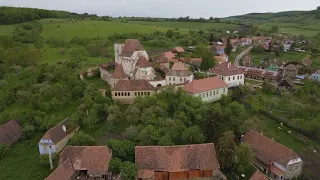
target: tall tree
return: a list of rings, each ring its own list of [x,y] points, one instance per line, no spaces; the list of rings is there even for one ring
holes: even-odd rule
[[[245,173],[246,172],[252,167],[252,163],[254,162],[255,155],[253,151],[250,146],[246,143],[242,143],[237,147],[235,149],[235,165],[237,172],[241,173]]]
[[[234,165],[234,154],[235,146],[234,137],[235,137],[232,131],[227,131],[229,132],[225,132],[221,138],[219,138],[217,145],[217,151],[219,162],[221,166],[222,169],[227,171],[232,169]]]
[[[225,52],[227,55],[231,55],[232,49],[233,49],[230,39],[228,38]]]

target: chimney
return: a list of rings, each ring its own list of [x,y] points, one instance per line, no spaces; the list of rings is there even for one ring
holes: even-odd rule
[[[230,67],[230,61],[228,64],[228,70]]]

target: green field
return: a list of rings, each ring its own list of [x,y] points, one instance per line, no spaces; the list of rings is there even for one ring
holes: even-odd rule
[[[200,30],[219,29],[224,29],[226,30],[231,29],[229,30],[236,28],[236,25],[232,24],[220,23],[212,23],[194,22],[181,22],[163,21],[131,21],[128,23],[133,24],[141,24],[145,26],[146,27],[157,27],[172,28],[176,29],[189,30],[189,29],[194,30]]]
[[[284,33],[290,34],[293,35],[300,35],[302,34],[309,37],[315,36],[320,30],[320,26],[319,24],[315,24],[306,26],[300,26],[301,28],[295,28],[295,26],[291,24],[283,23],[268,23],[264,24],[260,24],[259,27],[263,29],[271,29],[271,25],[272,27],[274,25],[279,26],[279,32]],[[308,28],[312,28],[315,30],[309,29],[301,29],[303,28],[302,27]]]
[[[296,52],[291,51],[287,52],[280,52],[280,56],[276,56],[272,55],[270,56],[272,60],[273,59],[280,60],[280,61],[287,62],[292,61],[296,62],[304,60],[308,55],[307,53],[300,52]],[[252,60],[252,61],[255,65],[259,65],[261,60],[265,57],[269,57],[269,53],[261,53],[251,52]]]

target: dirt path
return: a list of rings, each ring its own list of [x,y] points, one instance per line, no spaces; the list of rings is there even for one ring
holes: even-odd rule
[[[235,66],[239,66],[240,62],[240,61],[246,53],[248,53],[253,47],[254,46],[250,46],[244,50],[238,55],[236,57],[234,63]]]

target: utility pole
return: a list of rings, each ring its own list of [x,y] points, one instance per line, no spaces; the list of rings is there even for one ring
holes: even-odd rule
[[[46,147],[48,147],[49,156],[50,168],[53,169],[53,166],[51,154],[50,148],[51,150],[51,146],[50,145]]]

